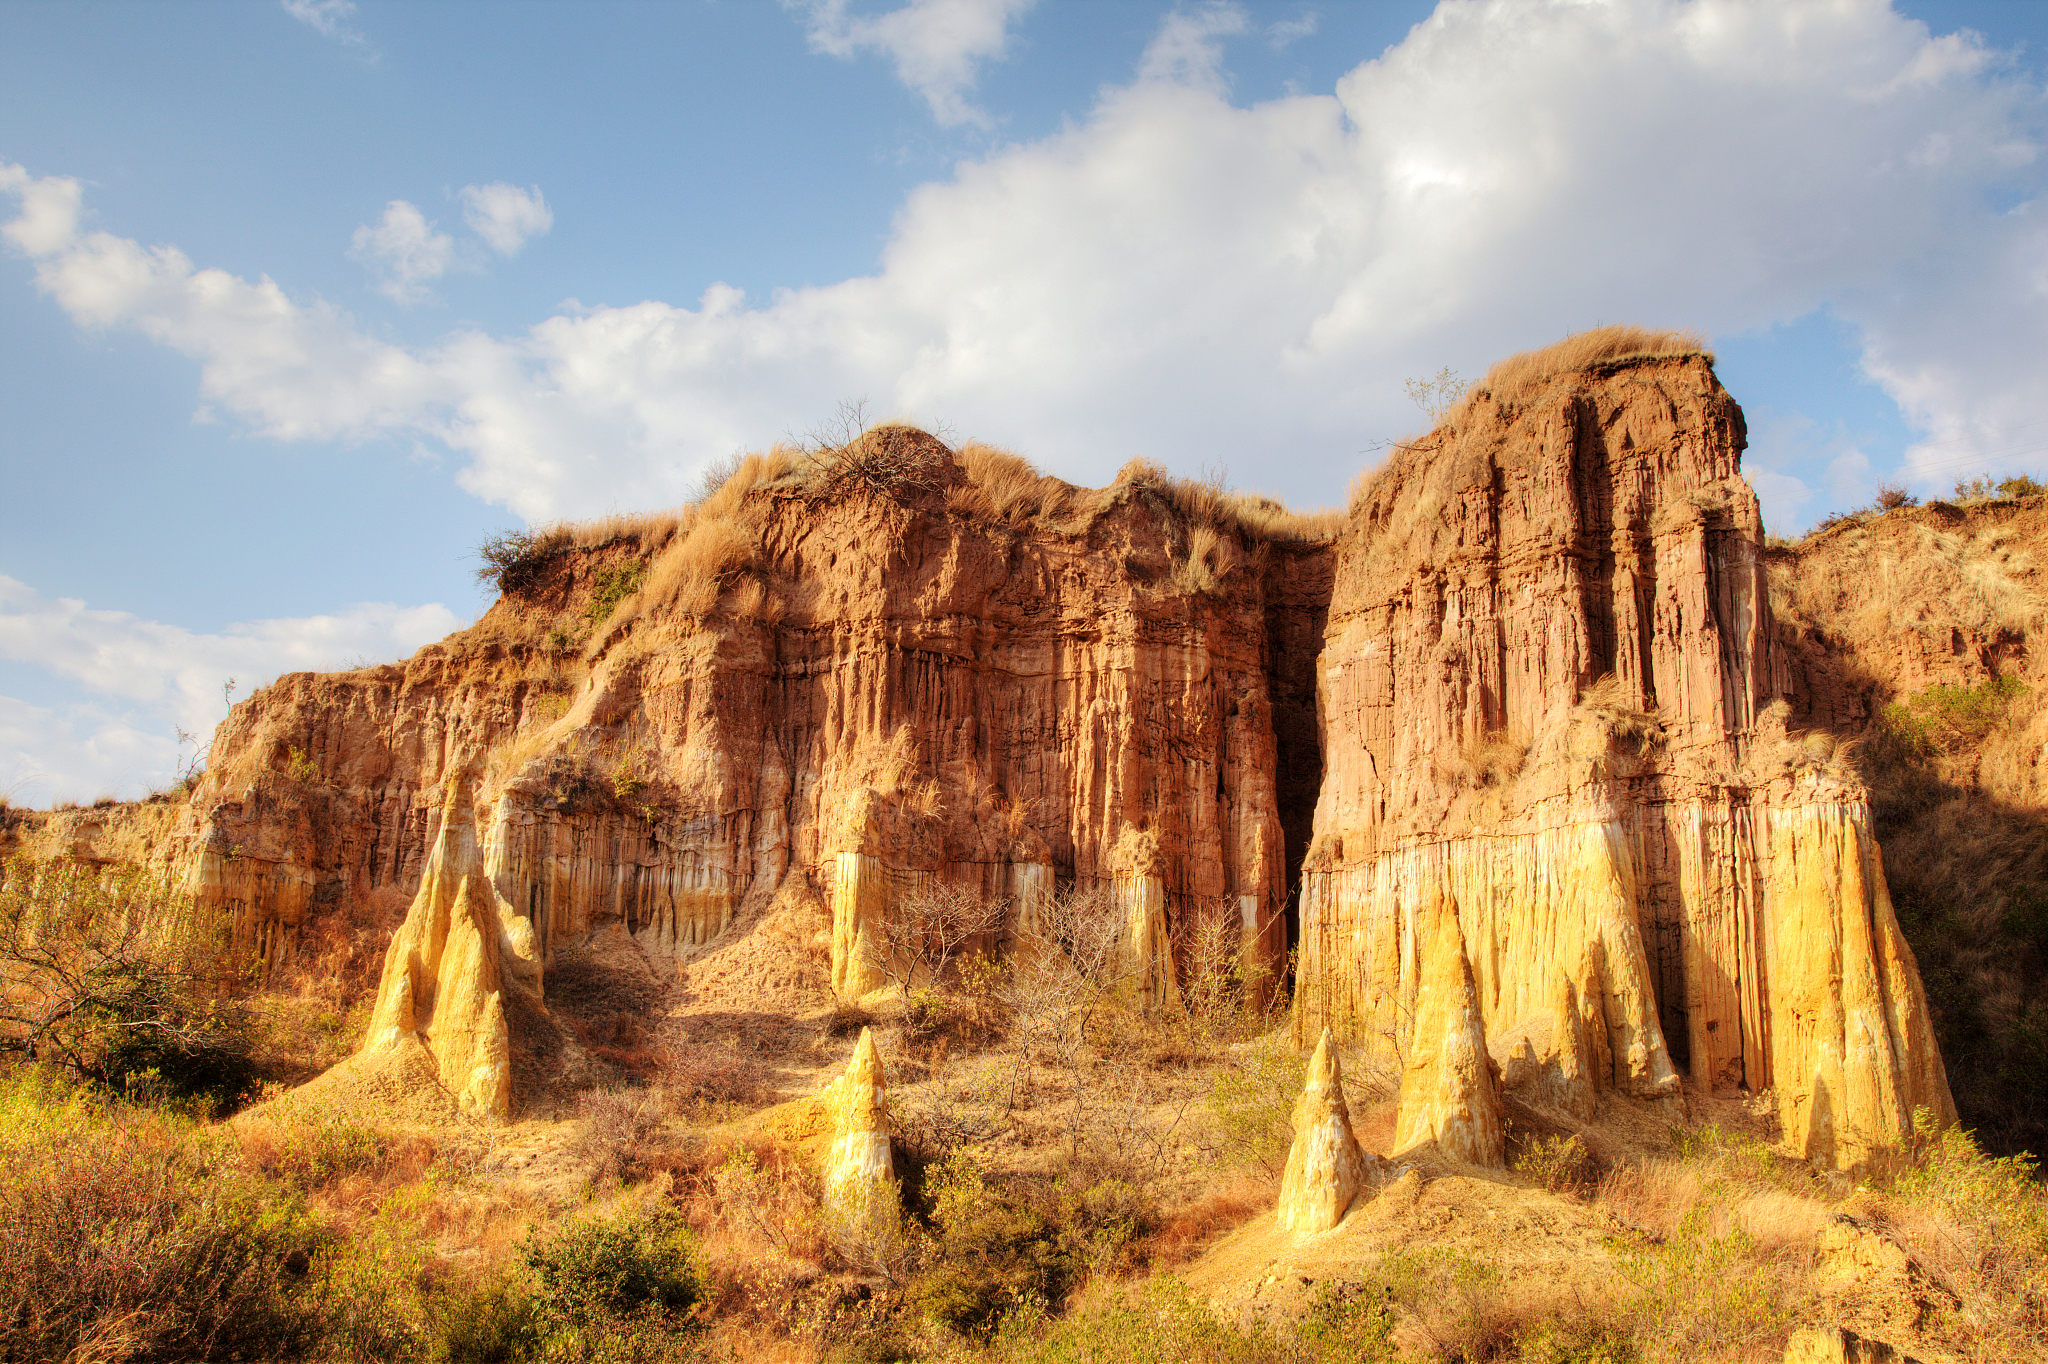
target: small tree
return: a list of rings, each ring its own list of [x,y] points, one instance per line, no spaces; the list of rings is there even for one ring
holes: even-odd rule
[[[976,889],[929,883],[891,905],[879,924],[870,925],[867,941],[868,962],[894,986],[899,996],[909,1003],[915,990],[943,988],[948,971],[962,950],[978,940],[992,940],[1003,928],[1008,900],[986,897]]]
[[[131,867],[103,871],[73,862],[41,864],[16,856],[0,875],[0,1052],[65,1070],[79,1078],[115,1088],[150,1082],[177,1096],[227,1104],[252,1088],[248,1014],[240,999],[229,925],[174,889],[168,877]]]
[[[1426,413],[1433,425],[1439,423],[1463,396],[1469,386],[1447,366],[1431,378],[1410,378],[1404,382],[1407,395]]]

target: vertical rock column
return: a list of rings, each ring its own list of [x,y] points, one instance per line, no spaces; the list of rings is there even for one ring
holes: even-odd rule
[[[466,1112],[501,1119],[508,1116],[510,1098],[509,1037],[503,1008],[500,945],[502,929],[480,851],[467,784],[451,781],[438,837],[429,856],[418,893],[390,944],[363,1054],[423,1047],[431,1056],[440,1082]]]
[[[886,875],[878,858],[866,853],[842,851],[836,855],[832,893],[832,924],[831,965],[833,990],[841,1000],[855,1000],[886,983],[874,964],[870,946],[871,937],[887,907]]]
[[[885,1103],[885,1077],[871,1031],[864,1027],[846,1071],[827,1088],[822,1098],[833,1122],[834,1136],[824,1162],[825,1208],[836,1231],[870,1243],[894,1233],[899,1221],[899,1205],[893,1171],[890,1128]]]
[[[1433,911],[1435,925],[1424,947],[1414,1025],[1401,1086],[1394,1147],[1396,1155],[1429,1145],[1445,1159],[1495,1168],[1504,1164],[1505,1150],[1498,1097],[1475,990],[1455,906],[1439,900]]]
[[[1329,1230],[1339,1223],[1355,1197],[1363,1178],[1364,1160],[1350,1126],[1333,1039],[1326,1027],[1308,1066],[1304,1089],[1293,1116],[1294,1135],[1278,1200],[1277,1215],[1281,1227],[1309,1234]]]

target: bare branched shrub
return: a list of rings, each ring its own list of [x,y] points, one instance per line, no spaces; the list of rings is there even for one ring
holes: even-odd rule
[[[652,1142],[667,1119],[668,1099],[662,1090],[613,1087],[585,1093],[578,1098],[577,1113],[582,1125],[576,1139],[576,1153],[590,1165],[593,1179],[602,1182],[629,1180],[640,1170]]]
[[[872,926],[867,940],[870,964],[894,986],[899,996],[908,1002],[918,989],[944,987],[957,956],[972,944],[990,945],[1003,928],[1008,908],[1007,899],[986,897],[978,888],[928,883],[893,902],[879,923]]]
[[[1127,949],[1128,927],[1108,887],[1069,888],[1041,902],[1020,925],[1003,994],[1012,1018],[1011,1042],[1025,1071],[1034,1063],[1046,1066],[1061,1078],[1069,1105],[1065,1142],[1070,1157],[1078,1154],[1094,1114],[1090,1031],[1113,1005],[1118,993],[1143,974],[1144,966]]]

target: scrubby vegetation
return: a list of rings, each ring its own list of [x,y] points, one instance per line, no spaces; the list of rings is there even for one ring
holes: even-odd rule
[[[221,1122],[172,1094],[25,1055],[0,1084],[0,1359],[515,1361],[703,1359],[1037,1361],[1692,1361],[1776,1358],[1796,1325],[1831,1320],[1898,1326],[1959,1359],[2023,1358],[2048,1348],[2048,1207],[2030,1159],[1988,1157],[1962,1132],[1922,1130],[1918,1164],[1856,1188],[1774,1154],[1761,1121],[1726,1103],[1719,1122],[1645,1128],[1642,1108],[1631,1139],[1516,1107],[1508,1173],[1434,1170],[1366,1194],[1392,1208],[1349,1258],[1319,1268],[1284,1312],[1217,1311],[1215,1256],[1271,1209],[1302,1075],[1267,982],[1243,972],[1229,915],[1192,916],[1217,930],[1182,944],[1181,1010],[1138,1012],[1111,914],[1084,893],[1042,907],[1026,949],[998,962],[971,949],[978,908],[934,898],[922,926],[932,937],[879,1010],[824,1009],[790,1025],[827,1074],[863,1025],[883,1036],[905,1216],[886,1237],[851,1235],[826,1215],[818,1173],[760,1071],[706,1047],[670,1046],[638,1079],[587,1092],[565,1115],[502,1128],[418,1128],[273,1102]],[[1370,1143],[1388,1130],[1395,1077],[1354,1054],[1344,1067],[1353,1122]],[[558,971],[557,1012],[596,1020],[571,959]],[[1468,1182],[1404,1231],[1403,1213],[1435,1180]],[[1575,1249],[1546,1238],[1589,1227]]]

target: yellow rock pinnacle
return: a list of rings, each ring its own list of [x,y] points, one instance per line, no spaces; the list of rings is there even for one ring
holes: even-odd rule
[[[822,1097],[833,1122],[835,1135],[824,1162],[825,1199],[828,1216],[845,1231],[858,1232],[867,1240],[894,1230],[899,1217],[890,1141],[891,1133],[885,1103],[885,1076],[871,1030],[864,1028],[845,1072],[827,1087]]]
[[[1286,1229],[1307,1233],[1326,1231],[1337,1225],[1355,1197],[1363,1176],[1363,1157],[1352,1132],[1341,1083],[1341,1074],[1331,1033],[1325,1028],[1308,1067],[1303,1093],[1297,1104],[1293,1121],[1295,1135],[1286,1166],[1277,1207],[1278,1221]]]
[[[1499,1103],[1478,1003],[1455,906],[1440,900],[1434,908],[1435,928],[1424,951],[1413,1032],[1401,1087],[1394,1148],[1396,1155],[1431,1144],[1443,1158],[1470,1164],[1497,1167],[1504,1163],[1504,1142]]]

